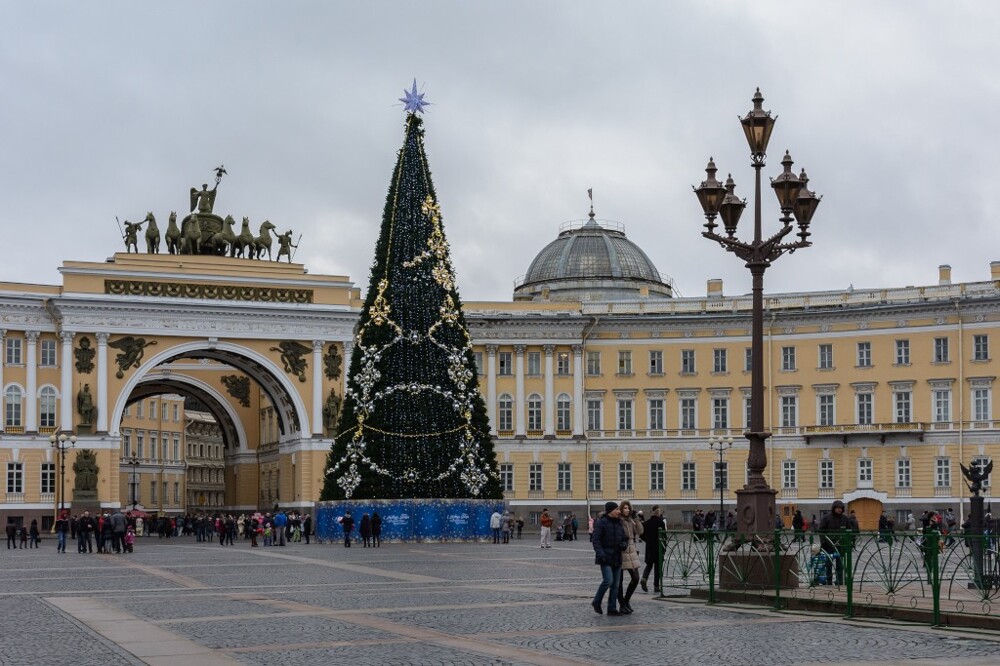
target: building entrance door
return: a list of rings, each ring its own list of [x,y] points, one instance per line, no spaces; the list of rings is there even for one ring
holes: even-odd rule
[[[868,498],[860,498],[849,503],[848,508],[848,515],[851,511],[855,512],[858,522],[860,530],[870,531],[878,530],[878,521],[883,509],[882,503],[876,499]]]

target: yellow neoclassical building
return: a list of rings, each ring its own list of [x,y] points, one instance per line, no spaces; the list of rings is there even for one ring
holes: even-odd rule
[[[306,508],[319,498],[334,415],[343,391],[362,294],[348,277],[310,274],[303,265],[223,257],[119,253],[106,262],[66,261],[61,285],[0,284],[4,416],[0,438],[0,462],[7,475],[0,513],[5,520],[50,519],[59,501],[74,505],[74,462],[83,448],[97,454],[96,503],[107,508],[137,503],[167,512],[199,510],[202,500],[187,491],[185,472],[196,467],[215,496],[212,506],[240,511],[268,507]],[[721,281],[708,279],[703,296],[681,298],[619,224],[591,218],[567,225],[531,260],[510,301],[465,303],[507,503],[529,521],[543,509],[582,516],[610,497],[663,506],[672,525],[686,521],[694,509],[731,509],[744,481],[749,394],[750,296],[728,296]],[[980,464],[997,455],[1000,419],[994,420],[992,386],[997,375],[992,345],[1000,344],[1000,262],[983,267],[983,281],[953,284],[946,265],[927,286],[772,294],[765,301],[765,370],[769,484],[778,490],[779,513],[788,521],[794,508],[819,516],[835,498],[845,500],[868,528],[884,510],[899,520],[928,508],[960,507],[966,491],[959,466]],[[184,424],[149,426],[149,401],[159,396],[158,420],[181,398],[195,400],[218,428],[201,433],[221,445],[220,462],[187,449]],[[60,434],[77,437],[66,449],[66,480],[59,475],[61,456],[49,437]],[[721,456],[709,442],[734,439]],[[144,439],[138,465],[131,463],[142,430]],[[155,431],[160,449],[150,449],[149,433]]]

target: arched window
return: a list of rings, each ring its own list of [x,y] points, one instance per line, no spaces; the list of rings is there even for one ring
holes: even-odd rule
[[[538,431],[542,429],[542,398],[537,394],[532,394],[528,397],[527,406],[527,410],[528,422],[527,429],[533,431]]]
[[[56,424],[56,405],[57,393],[54,387],[50,386],[46,386],[41,389],[39,399],[39,426],[45,428],[53,428]]]
[[[502,394],[498,400],[498,414],[497,431],[508,431],[513,430],[513,398],[508,394]]]
[[[5,390],[5,427],[22,427],[22,413],[23,391],[19,386],[11,385]]]
[[[567,431],[571,430],[571,399],[569,395],[565,394],[561,394],[557,397],[556,408],[556,429],[559,431]]]

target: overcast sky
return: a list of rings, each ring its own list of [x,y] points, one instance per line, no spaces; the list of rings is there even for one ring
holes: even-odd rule
[[[249,217],[255,229],[265,218],[303,238],[295,259],[314,273],[348,275],[365,290],[394,159],[403,139],[404,112],[396,100],[415,78],[432,105],[425,114],[426,144],[463,300],[510,300],[513,282],[566,221],[586,218],[588,188],[593,188],[597,217],[618,221],[685,297],[703,295],[708,278],[724,278],[726,295],[749,292],[750,274],[737,259],[700,236],[703,218],[690,186],[700,181],[709,155],[737,181],[737,193],[752,199],[753,172],[737,117],[748,112],[757,85],[778,118],[764,173],[775,177],[785,148],[809,174],[811,189],[825,196],[813,222],[814,247],[780,259],[766,276],[767,292],[936,284],[938,264],[952,264],[954,281],[989,280],[989,261],[1000,259],[997,204],[1000,94],[1000,2],[926,2],[183,2],[4,2],[0,8],[0,209],[7,240],[0,280],[56,284],[63,260],[101,261],[123,247],[114,216],[135,221],[152,210],[164,230],[169,211],[187,212],[189,187],[213,180],[212,169],[223,162],[229,173],[219,189],[215,212]],[[778,212],[771,191],[764,191],[764,226],[776,231]],[[750,205],[742,223],[747,236],[753,223]]]

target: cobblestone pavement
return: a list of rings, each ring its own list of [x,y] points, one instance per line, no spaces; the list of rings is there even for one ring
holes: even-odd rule
[[[995,633],[934,630],[922,625],[847,621],[835,616],[777,613],[754,607],[708,606],[680,595],[661,600],[637,590],[634,615],[619,618],[595,614],[588,604],[598,582],[589,542],[562,542],[542,551],[533,538],[509,544],[385,544],[379,549],[320,544],[251,549],[247,543],[225,548],[184,538],[166,540],[141,538],[132,555],[57,554],[51,541],[38,550],[0,551],[0,665],[177,664],[352,664],[588,665],[605,664],[709,665],[800,664],[937,664],[946,659],[950,666],[1000,664],[1000,619]]]

